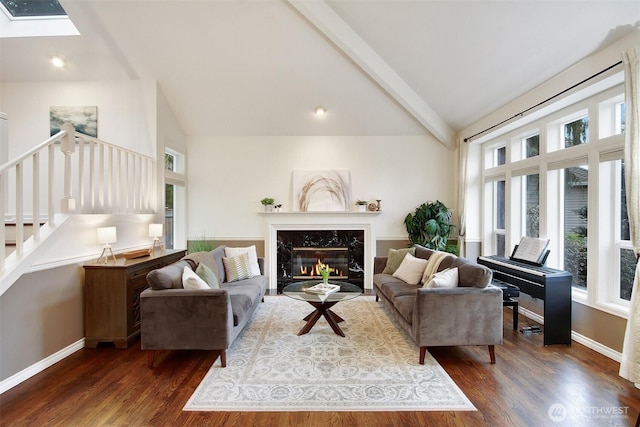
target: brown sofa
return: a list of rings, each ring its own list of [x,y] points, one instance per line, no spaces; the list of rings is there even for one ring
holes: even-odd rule
[[[147,280],[150,287],[141,293],[141,347],[145,350],[150,350],[148,364],[152,368],[156,350],[177,350],[182,349],[219,350],[222,367],[226,367],[226,351],[250,320],[265,295],[268,281],[264,273],[264,258],[258,258],[261,275],[239,281],[227,282],[222,261],[225,246],[220,246],[210,252],[200,252],[188,255],[180,261],[148,273]],[[183,289],[182,276],[185,265],[195,271],[200,262],[210,267],[220,282],[220,289]]]
[[[448,268],[458,267],[458,286],[451,288],[425,288],[420,284],[409,284],[389,273],[382,273],[387,265],[387,257],[375,257],[373,283],[376,299],[382,301],[389,314],[394,320],[416,343],[420,348],[419,363],[424,364],[426,348],[432,346],[488,345],[491,363],[495,363],[495,344],[502,345],[503,325],[502,290],[491,285],[492,273],[489,269],[460,257],[444,257],[436,271],[442,271]],[[415,244],[415,258],[429,259],[434,251]]]

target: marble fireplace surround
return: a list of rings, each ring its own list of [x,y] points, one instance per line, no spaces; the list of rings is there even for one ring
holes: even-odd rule
[[[265,273],[269,278],[269,289],[275,292],[277,288],[277,233],[282,230],[291,231],[318,230],[362,230],[364,234],[364,289],[372,289],[373,263],[376,245],[375,222],[381,212],[375,212],[268,212],[260,213],[264,216],[265,230]]]

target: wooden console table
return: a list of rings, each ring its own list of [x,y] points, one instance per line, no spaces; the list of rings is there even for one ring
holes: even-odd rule
[[[116,348],[126,348],[136,339],[140,332],[140,293],[148,287],[146,275],[151,271],[177,261],[186,255],[186,250],[169,250],[149,256],[128,260],[122,257],[103,263],[90,262],[84,265],[85,276],[84,303],[85,347],[96,348],[99,342],[112,342]]]

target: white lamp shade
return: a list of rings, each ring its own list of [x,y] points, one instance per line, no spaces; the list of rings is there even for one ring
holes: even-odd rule
[[[116,227],[101,227],[97,229],[97,237],[98,243],[103,244],[108,244],[113,243],[117,241],[116,231]]]
[[[149,224],[149,237],[153,237],[154,238],[159,237],[163,235],[163,224]]]

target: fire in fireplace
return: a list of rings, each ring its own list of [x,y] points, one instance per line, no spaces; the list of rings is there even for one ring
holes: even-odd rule
[[[293,247],[293,279],[314,279],[321,278],[320,269],[323,267],[327,267],[330,273],[330,278],[337,279],[348,279],[348,248],[325,248],[303,247]]]

